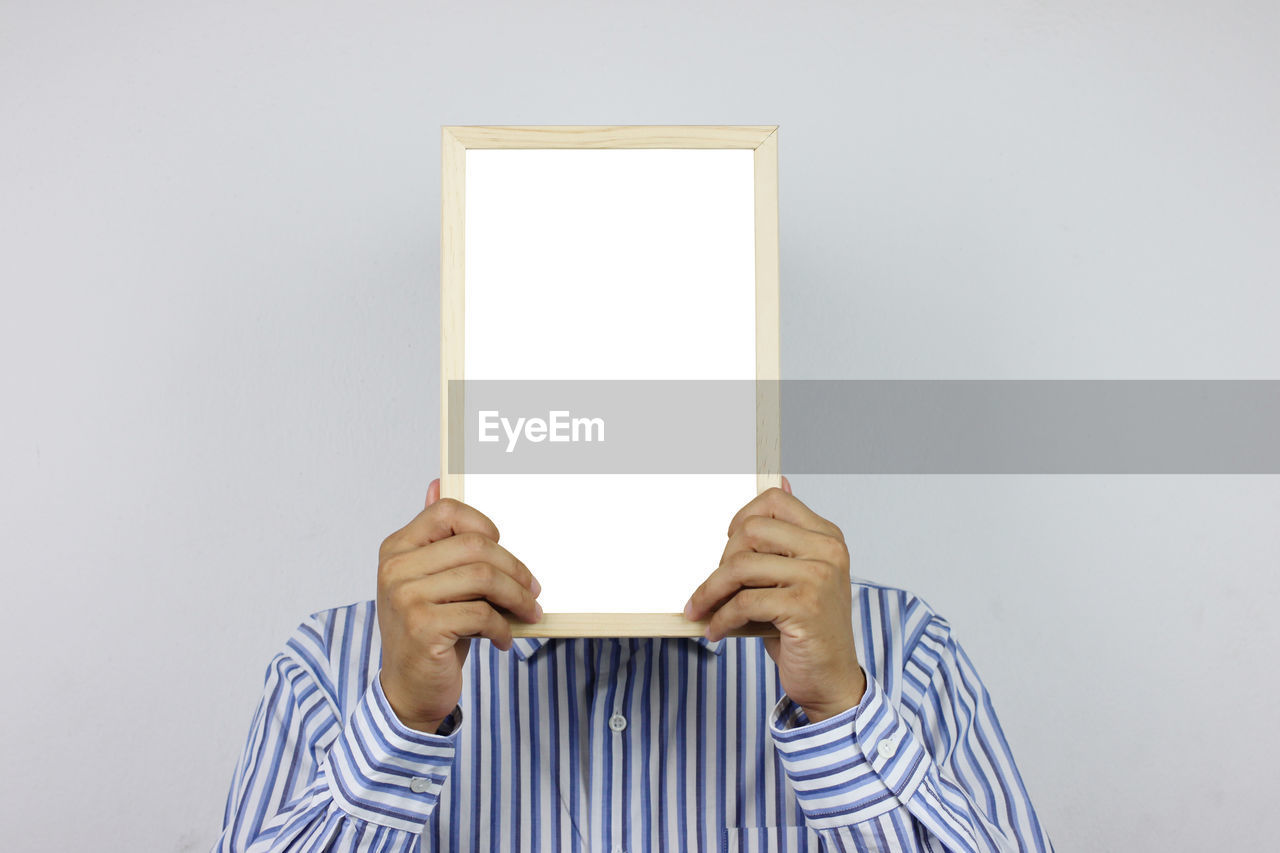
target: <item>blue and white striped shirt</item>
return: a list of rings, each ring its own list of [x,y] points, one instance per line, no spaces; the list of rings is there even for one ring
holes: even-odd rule
[[[314,614],[298,628],[267,669],[265,689],[234,775],[217,850],[451,850],[606,851],[977,851],[1050,850],[984,686],[946,621],[921,600],[902,590],[853,581],[854,635],[868,687],[858,707],[815,724],[780,690],[776,668],[758,638],[694,639],[517,639],[507,654],[481,639],[472,640],[460,703],[436,735],[407,729],[394,715],[379,685],[380,645],[373,601]]]

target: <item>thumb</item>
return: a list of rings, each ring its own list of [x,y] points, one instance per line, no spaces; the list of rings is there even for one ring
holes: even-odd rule
[[[440,481],[438,478],[431,481],[428,487],[426,498],[426,507],[429,507],[440,499]]]

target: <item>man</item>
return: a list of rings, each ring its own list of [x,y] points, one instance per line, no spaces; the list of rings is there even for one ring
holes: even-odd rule
[[[690,639],[514,640],[499,608],[528,623],[540,619],[539,584],[527,567],[501,545],[494,524],[473,507],[440,498],[438,480],[430,485],[425,510],[381,544],[376,601],[315,614],[301,625],[268,669],[264,694],[234,776],[217,850],[573,850],[607,851],[692,850],[935,850],[975,851],[1050,850],[982,682],[944,619],[908,592],[852,579],[842,531],[800,502],[784,485],[757,496],[730,521],[722,563],[692,594],[684,614],[708,622],[704,638]],[[660,560],[661,517],[637,521],[637,539],[621,547],[652,548]],[[780,636],[766,639],[726,636],[750,620],[773,622]]]

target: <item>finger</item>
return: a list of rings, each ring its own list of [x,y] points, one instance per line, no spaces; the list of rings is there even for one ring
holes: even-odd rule
[[[434,503],[440,499],[440,482],[438,478],[432,480],[428,487],[425,506],[429,507]]]
[[[718,609],[726,601],[743,588],[762,588],[786,586],[797,582],[804,573],[803,564],[783,556],[747,551],[735,554],[713,572],[694,592],[685,608],[686,619],[699,620]]]
[[[431,603],[443,604],[474,600],[486,600],[492,604],[503,608],[524,621],[532,623],[539,621],[543,612],[531,591],[506,573],[487,563],[471,563],[434,574],[428,577],[406,582],[424,586],[422,593]]]
[[[441,635],[456,642],[457,640],[477,636],[486,638],[503,651],[510,650],[513,640],[509,622],[487,602],[479,601],[467,601],[440,606],[436,626]]]
[[[489,518],[472,507],[451,498],[444,498],[432,502],[404,527],[387,537],[382,546],[383,553],[391,553],[423,546],[462,533],[478,533],[496,542],[500,539],[497,527]]]
[[[793,489],[788,479],[785,475],[781,475],[780,480],[782,489],[788,494],[794,494]]]
[[[706,631],[707,638],[713,642],[752,621],[775,623],[793,616],[794,598],[784,589],[743,589],[727,601],[711,618]]]
[[[734,555],[746,551],[774,554],[786,557],[820,560],[840,560],[843,543],[830,537],[779,519],[760,516],[749,516],[730,537],[722,553],[720,564],[728,563]]]
[[[395,554],[383,561],[380,567],[380,581],[388,585],[434,574],[471,563],[487,563],[507,574],[524,587],[538,593],[540,588],[527,566],[502,546],[480,533],[466,532],[417,548]]]
[[[817,514],[787,491],[774,487],[763,492],[739,510],[730,523],[727,535],[732,536],[746,519],[753,516],[760,516],[780,519],[810,530],[843,540],[843,534],[837,526]]]

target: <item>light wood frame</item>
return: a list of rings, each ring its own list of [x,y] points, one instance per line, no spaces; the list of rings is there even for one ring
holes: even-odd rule
[[[450,400],[450,381],[464,379],[465,209],[466,152],[470,149],[753,149],[754,155],[757,419],[757,490],[780,486],[780,420],[778,384],[780,377],[777,125],[762,126],[442,126],[441,315],[441,496],[464,501],[462,473],[448,471],[450,435],[461,435],[463,407],[456,391]],[[536,625],[509,618],[514,637],[698,637],[706,631],[706,621],[691,621],[677,613],[549,613]],[[731,633],[738,636],[777,636],[772,624],[753,622]]]

